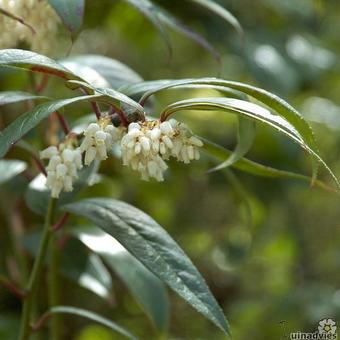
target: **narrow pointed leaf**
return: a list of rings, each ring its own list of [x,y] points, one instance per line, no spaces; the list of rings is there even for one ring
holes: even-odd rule
[[[73,56],[60,61],[61,64],[88,82],[93,86],[100,87],[107,87],[103,85],[103,79],[112,89],[117,89],[122,86],[142,81],[141,75],[139,75],[129,67],[118,60],[99,55],[80,55],[78,56]]]
[[[170,80],[163,80],[163,85],[161,85],[162,81],[154,82],[144,82],[144,87],[147,92],[143,96],[140,101],[142,104],[152,95],[162,90],[186,84],[208,84],[228,87],[244,93],[252,97],[266,105],[271,109],[287,120],[300,134],[309,148],[313,157],[313,168],[312,183],[314,182],[317,176],[318,168],[318,163],[321,163],[332,177],[340,188],[337,178],[331,170],[320,156],[311,127],[299,112],[281,98],[276,95],[265,90],[257,87],[237,82],[214,78],[200,78],[198,79]],[[138,84],[139,90],[143,89],[143,83]]]
[[[242,37],[243,37],[244,33],[242,28],[239,22],[233,14],[223,7],[217,3],[211,0],[189,0],[207,9],[215,14],[219,16],[232,26],[238,33]]]
[[[300,180],[310,182],[311,178],[307,176],[297,173],[273,168],[253,161],[246,158],[243,158],[231,165],[231,167],[250,174],[262,177],[275,178],[287,178]],[[233,152],[223,147],[204,138],[199,137],[204,143],[202,151],[216,159],[222,161],[227,158],[231,156],[232,153]],[[325,183],[319,180],[315,180],[315,185],[325,190],[333,192],[339,193],[339,191],[329,186]]]
[[[164,331],[168,328],[169,316],[169,303],[166,290],[162,282],[153,274],[147,269],[135,258],[117,241],[111,236],[103,231],[99,228],[92,226],[83,226],[69,230],[73,234],[91,250],[102,257],[106,263],[120,278],[125,284],[159,330]]]
[[[57,62],[45,56],[30,51],[18,49],[4,49],[0,51],[0,66],[11,67],[23,69],[34,72],[42,73],[60,77],[64,79],[79,79],[79,77],[75,75],[67,69]]]
[[[79,30],[80,30],[83,20],[85,5],[85,0],[47,0],[54,9],[61,19],[65,26],[71,33],[73,39]]]
[[[210,170],[209,172],[220,170],[230,166],[239,160],[244,156],[245,156],[250,149],[253,144],[255,137],[256,130],[256,126],[254,122],[248,119],[243,118],[239,116],[238,123],[237,145],[231,156],[224,161],[224,162]]]
[[[44,96],[40,96],[25,92],[19,91],[2,91],[4,92],[0,92],[0,106],[30,100],[42,99],[46,99],[48,98]]]
[[[50,308],[44,316],[48,317],[53,314],[68,314],[80,316],[82,317],[98,323],[112,330],[121,334],[130,339],[138,339],[134,335],[116,323],[93,312],[86,310],[70,306],[57,306]]]
[[[136,208],[126,203],[117,200],[101,198],[89,199],[66,205],[65,210],[87,218],[112,236],[118,241],[133,255],[158,277],[167,284],[187,302],[227,334],[229,334],[229,326],[221,310],[202,277],[187,256],[165,230],[150,217]]]
[[[143,115],[144,111],[143,107],[138,103],[123,93],[120,92],[113,89],[107,88],[101,88],[92,86],[82,81],[71,80],[67,82],[67,86],[73,89],[81,87],[85,89],[90,93],[94,94],[101,95],[98,99],[102,101],[111,102],[116,105],[124,104],[130,107],[135,111]]]
[[[27,168],[27,163],[24,162],[19,160],[11,160],[3,159],[1,160],[0,161],[0,184],[2,184],[8,181],[22,172]]]
[[[20,116],[4,129],[5,130],[0,131],[0,157],[2,157],[6,154],[10,147],[38,124],[45,118],[47,118],[49,115],[65,106],[78,102],[83,101],[99,98],[96,94],[91,96],[84,96],[67,99],[64,99],[46,102],[35,107],[29,111],[25,113]]]

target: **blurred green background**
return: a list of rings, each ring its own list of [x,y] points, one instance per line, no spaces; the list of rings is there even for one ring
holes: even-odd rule
[[[88,189],[82,196],[100,195],[121,199],[135,205],[150,215],[165,228],[186,252],[201,272],[229,320],[235,340],[269,340],[283,339],[285,334],[298,331],[314,332],[319,320],[326,317],[340,321],[340,223],[339,196],[294,180],[260,178],[238,172],[205,173],[215,163],[203,156],[201,161],[188,166],[172,162],[165,183],[141,182],[137,174],[124,168],[114,158],[102,165],[104,181]],[[224,21],[183,0],[157,1],[206,37],[221,54],[223,65],[222,69],[210,54],[190,40],[172,32],[173,54],[171,59],[160,35],[148,21],[134,9],[120,1],[100,0],[87,2],[84,27],[72,50],[72,54],[100,54],[117,59],[130,66],[146,80],[168,78],[215,76],[257,85],[275,93],[289,101],[311,122],[322,156],[339,177],[340,173],[339,151],[340,147],[340,66],[339,62],[340,2],[335,0],[226,0],[218,1],[236,16],[245,30],[244,43]],[[106,301],[65,279],[62,299],[66,303],[97,311],[125,326],[142,339],[157,339],[159,335],[122,282],[114,274],[111,300]],[[252,160],[281,169],[311,174],[311,164],[307,155],[291,142],[268,129],[258,126],[255,144],[248,156]],[[223,339],[223,333],[170,291],[171,313],[168,339]],[[13,209],[21,209],[24,228],[32,232],[42,220],[25,207],[21,196],[27,181],[23,178],[17,178],[1,189],[0,241],[2,262],[13,255],[7,248],[6,228]],[[235,146],[235,118],[214,112],[180,113],[177,118],[188,123],[194,132],[231,149]],[[65,339],[88,340],[121,339],[104,328],[74,317],[65,319]],[[1,287],[0,294],[0,339],[11,339],[20,314],[20,302]],[[170,101],[203,94],[192,90],[163,92],[155,101],[154,116]],[[1,74],[1,90],[24,88],[27,84],[27,73]],[[5,114],[0,116],[0,125],[6,125],[23,106],[1,108]],[[52,56],[63,57],[68,42],[63,32]],[[45,145],[34,138],[45,130],[43,126],[28,136],[40,149]],[[66,110],[75,118],[89,109],[74,107]],[[48,86],[56,91],[55,96],[64,96],[57,79]],[[9,158],[25,158],[14,150]],[[332,182],[322,171],[320,177],[327,182]],[[14,208],[9,206],[9,198],[16,202]]]

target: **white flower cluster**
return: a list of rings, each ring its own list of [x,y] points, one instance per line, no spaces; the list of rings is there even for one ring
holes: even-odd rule
[[[51,42],[56,35],[58,25],[60,20],[56,13],[46,0],[0,0],[0,8],[22,19],[35,30],[35,34],[26,26],[19,22],[0,13],[0,30],[1,34],[0,39],[0,48],[11,48],[16,47],[21,41],[29,44],[32,50],[44,54],[48,53],[52,47]]]
[[[113,126],[107,118],[102,118],[96,123],[92,123],[88,126],[84,132],[85,137],[80,147],[80,151],[85,153],[85,157],[84,161],[85,165],[90,165],[94,159],[103,160],[107,159],[107,151],[111,150],[114,143],[118,141],[121,137],[122,132],[121,128],[117,128]]]
[[[68,192],[73,190],[73,182],[77,177],[77,171],[82,168],[82,160],[81,153],[79,148],[74,149],[72,146],[62,143],[58,147],[54,146],[51,146],[44,150],[40,152],[40,159],[49,159],[48,167],[47,165],[46,169],[47,173],[47,178],[46,185],[51,191],[51,196],[55,198],[59,197],[61,191],[65,191]]]
[[[162,122],[158,120],[135,123],[131,123],[128,128],[128,132],[124,136],[121,141],[121,145],[123,164],[132,168],[140,172],[142,179],[147,180],[151,177],[159,181],[163,181],[163,172],[167,169],[167,165],[164,160],[168,160],[171,156],[185,163],[189,163],[193,160],[198,160],[200,156],[198,148],[204,145],[202,141],[196,137],[192,135],[192,133],[186,125],[172,119],[168,121]]]
[[[157,120],[132,123],[127,127],[114,127],[108,117],[103,117],[95,123],[91,123],[84,131],[84,138],[79,148],[74,148],[75,140],[69,137],[57,147],[51,146],[39,153],[42,159],[49,159],[47,169],[47,186],[51,191],[51,196],[58,198],[62,191],[73,191],[73,182],[77,177],[77,171],[82,168],[82,156],[84,152],[84,164],[89,165],[96,159],[100,161],[108,158],[108,153],[115,143],[120,143],[123,165],[128,166],[140,173],[143,180],[154,178],[159,181],[164,181],[164,172],[168,167],[165,161],[172,157],[184,163],[189,163],[193,160],[198,160],[200,156],[199,149],[203,144],[201,140],[194,136],[187,126],[173,119],[163,122]]]

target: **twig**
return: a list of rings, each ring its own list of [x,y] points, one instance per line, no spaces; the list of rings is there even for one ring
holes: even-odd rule
[[[68,124],[66,121],[66,120],[63,115],[60,114],[59,111],[55,111],[55,115],[56,115],[58,119],[63,131],[65,135],[68,135],[70,131]]]

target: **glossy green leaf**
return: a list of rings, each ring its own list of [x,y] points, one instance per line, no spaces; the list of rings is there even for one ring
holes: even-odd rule
[[[71,33],[73,38],[81,27],[83,20],[84,13],[85,7],[85,0],[47,0],[54,9],[59,16],[66,27]]]
[[[227,334],[229,334],[229,326],[220,308],[200,274],[186,255],[165,230],[150,217],[136,208],[126,203],[111,199],[97,198],[95,199],[89,199],[66,205],[65,210],[87,218],[112,236],[151,271],[163,281],[165,282],[187,302]]]
[[[112,280],[110,274],[104,265],[101,259],[97,254],[89,253],[82,243],[74,239],[68,241],[65,248],[63,248],[60,265],[60,273],[86,289],[101,297],[106,299],[110,297],[112,293]]]
[[[11,160],[3,159],[1,160],[0,161],[0,184],[4,183],[8,181],[22,172],[27,168],[27,163],[24,162],[19,160]]]
[[[115,59],[114,59],[99,55],[81,55],[69,57],[60,61],[63,66],[69,69],[80,77],[85,80],[93,86],[98,87],[109,87],[116,89],[124,85],[131,84],[142,81],[142,78],[134,71],[126,65]]]
[[[65,106],[78,102],[82,101],[86,101],[100,97],[100,95],[93,95],[91,96],[84,96],[66,99],[56,100],[43,103],[35,107],[29,111],[25,113],[20,116],[5,128],[4,130],[0,131],[0,157],[4,156],[12,145],[21,138],[28,132],[32,129],[44,119],[48,117],[49,115]]]
[[[82,317],[98,323],[109,328],[110,329],[121,334],[130,339],[137,339],[135,336],[125,329],[114,322],[95,313],[90,311],[74,307],[68,306],[56,306],[51,308],[46,312],[45,317],[47,317],[53,314],[68,314],[80,316]]]
[[[136,111],[142,115],[144,114],[144,110],[142,106],[138,103],[123,93],[117,91],[113,89],[107,88],[100,88],[92,86],[91,85],[81,81],[74,81],[72,80],[67,82],[68,86],[73,89],[81,87],[85,89],[90,93],[94,94],[101,95],[101,96],[97,98],[101,101],[108,103],[112,103],[119,106],[122,104],[124,104],[130,107],[135,111]]]
[[[167,329],[169,320],[169,303],[166,290],[162,282],[147,269],[135,258],[118,242],[114,238],[97,227],[91,226],[82,226],[78,228],[73,228],[70,232],[74,235],[91,250],[102,257],[110,268],[116,273],[125,284],[159,330],[163,331]]]
[[[79,77],[75,75],[67,69],[57,62],[45,56],[30,51],[18,49],[4,49],[0,51],[0,66],[11,67],[23,69],[28,70],[34,72],[42,73],[55,76],[60,77],[64,79],[79,79]]]
[[[171,104],[163,110],[163,116],[167,117],[176,112],[186,110],[201,110],[205,111],[210,110],[220,110],[246,117],[268,125],[283,133],[299,144],[304,148],[308,150],[308,147],[294,127],[281,117],[273,114],[265,108],[253,103],[232,98],[208,97],[206,98],[198,98],[188,99],[177,102]]]
[[[239,22],[233,14],[223,7],[217,3],[211,0],[189,0],[201,6],[215,14],[219,16],[232,26],[242,37],[244,33],[242,28]]]
[[[168,80],[159,81],[150,83],[146,82],[138,84],[139,90],[144,87],[147,92],[143,96],[140,101],[142,104],[152,95],[162,90],[182,85],[191,84],[206,84],[223,86],[237,90],[252,97],[266,105],[285,119],[300,133],[309,149],[309,151],[313,157],[313,170],[312,183],[316,179],[318,167],[318,161],[322,164],[333,178],[339,187],[340,186],[337,178],[320,156],[319,157],[318,150],[313,133],[309,125],[299,112],[281,98],[265,90],[247,84],[215,78],[202,78],[198,79]]]
[[[170,38],[161,21],[158,14],[158,10],[156,6],[149,0],[123,0],[127,3],[134,7],[144,15],[157,29],[161,34],[162,37],[165,42],[171,56],[172,50]]]
[[[245,156],[250,149],[253,144],[255,137],[256,130],[256,126],[254,122],[248,119],[242,118],[244,117],[239,117],[238,122],[237,144],[235,149],[231,156],[219,165],[210,170],[210,172],[220,170],[230,166]]]
[[[19,91],[2,91],[4,92],[0,92],[0,106],[3,105],[11,104],[28,100],[45,99],[47,99],[47,97],[35,95],[30,93]]]
[[[263,165],[245,158],[243,158],[231,165],[231,167],[250,174],[263,177],[274,178],[287,178],[301,180],[308,182],[311,182],[311,177],[307,176],[301,174],[283,170],[276,169],[268,166]],[[199,137],[204,143],[202,150],[204,152],[216,159],[222,161],[231,156],[232,153],[233,152],[204,138]],[[315,185],[325,190],[339,193],[337,190],[329,186],[320,180],[316,180]]]

